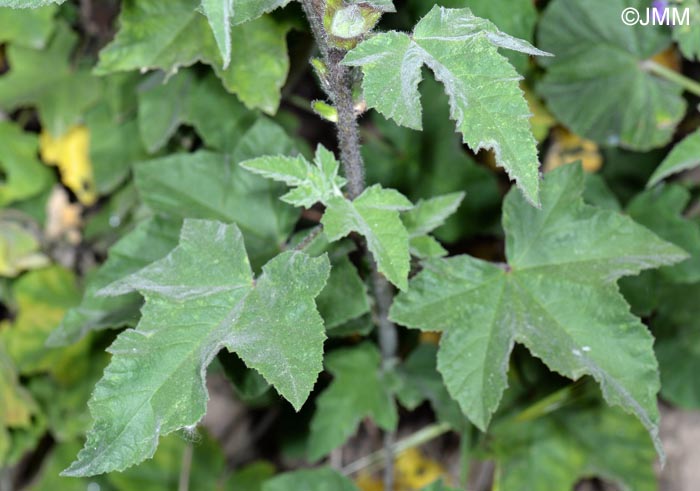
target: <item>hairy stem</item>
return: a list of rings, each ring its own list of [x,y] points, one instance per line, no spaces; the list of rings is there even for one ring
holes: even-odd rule
[[[338,114],[337,131],[341,162],[347,182],[348,198],[355,199],[365,190],[365,170],[360,148],[360,133],[352,93],[352,74],[349,68],[341,64],[346,52],[329,46],[327,35],[323,27],[324,0],[300,0],[327,68],[327,92]],[[398,337],[395,325],[387,318],[393,296],[393,289],[386,279],[379,273],[375,262],[370,259],[372,266],[371,278],[376,304],[377,323],[379,328],[379,340],[382,357],[382,370],[386,371],[391,369],[395,362],[398,343]],[[393,470],[395,434],[391,432],[385,432],[383,442],[383,454],[386,464],[384,475],[384,490],[393,490],[394,474]]]

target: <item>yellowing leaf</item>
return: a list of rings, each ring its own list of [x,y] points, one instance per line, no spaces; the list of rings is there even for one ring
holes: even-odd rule
[[[80,242],[81,238],[80,228],[82,227],[81,207],[77,204],[71,203],[67,191],[59,186],[55,186],[50,195],[47,204],[47,216],[45,228],[45,237],[50,241],[64,240],[71,244],[76,245]]]
[[[602,167],[603,159],[602,155],[597,144],[593,141],[584,139],[573,133],[563,128],[557,128],[553,131],[552,138],[552,144],[548,151],[544,160],[544,165],[545,173],[563,165],[577,161],[581,161],[585,171],[592,173],[596,172]]]
[[[418,449],[414,448],[407,450],[399,455],[396,460],[395,469],[396,484],[399,490],[406,491],[418,490],[434,482],[440,478],[448,476],[445,468],[436,461],[428,458]]]
[[[43,131],[40,137],[40,151],[42,160],[49,165],[57,165],[60,171],[62,182],[73,191],[81,203],[88,206],[94,204],[97,198],[92,167],[89,156],[90,138],[89,130],[84,126],[80,125],[73,127],[61,137],[55,138],[47,131]]]
[[[427,458],[420,450],[413,448],[404,451],[395,458],[394,476],[395,480],[394,491],[418,491],[442,478],[449,482],[447,470],[437,461]],[[356,479],[355,484],[363,491],[384,491],[382,479],[369,473],[361,472]]]

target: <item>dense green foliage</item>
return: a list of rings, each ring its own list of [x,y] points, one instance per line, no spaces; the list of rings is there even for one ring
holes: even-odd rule
[[[700,179],[700,85],[692,77],[700,72],[700,0],[684,0],[692,26],[625,25],[619,17],[625,8],[647,9],[647,0],[405,0],[130,0],[97,2],[64,0],[0,0],[0,488],[140,490],[370,491],[382,486],[365,471],[385,467],[384,483],[397,490],[453,491],[469,482],[470,460],[494,460],[493,490],[571,490],[581,479],[602,478],[634,491],[655,490],[654,459],[664,460],[658,400],[683,408],[700,409]],[[241,460],[234,460],[202,424],[209,398],[208,373],[228,380],[241,406],[261,427]],[[445,435],[461,469],[408,479],[392,467],[396,454]],[[398,429],[407,438],[392,444]]]

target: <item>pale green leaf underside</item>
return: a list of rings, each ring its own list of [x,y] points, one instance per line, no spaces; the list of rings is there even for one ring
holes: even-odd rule
[[[375,346],[369,343],[365,343],[356,347],[335,351],[327,356],[325,361],[326,369],[335,376],[330,386],[320,395],[316,402],[316,409],[311,424],[308,451],[310,460],[315,461],[327,455],[353,435],[363,418],[370,417],[381,428],[388,431],[396,428],[398,416],[393,400],[383,381],[381,374],[381,355]]]
[[[236,226],[203,220],[185,220],[178,246],[169,255],[134,274],[103,289],[102,294],[120,295],[136,290],[146,298],[141,320],[136,328],[124,331],[109,349],[113,356],[89,403],[94,425],[78,458],[63,474],[70,476],[87,476],[124,469],[152,456],[160,436],[197,423],[204,414],[208,397],[204,381],[206,368],[218,351],[224,347],[238,354],[248,366],[260,372],[296,409],[300,408],[310,392],[322,367],[324,327],[313,301],[325,284],[330,268],[327,257],[312,258],[301,252],[285,252],[266,264],[261,275],[254,284],[241,233]]]
[[[379,270],[390,281],[400,289],[405,290],[410,266],[409,235],[398,213],[411,209],[413,205],[407,198],[395,190],[384,189],[379,185],[372,186],[351,202],[341,192],[346,180],[338,176],[339,164],[332,153],[319,145],[313,165],[301,156],[295,158],[278,156],[261,157],[241,163],[243,168],[267,178],[286,183],[294,188],[281,199],[286,202],[301,207],[309,207],[320,201],[327,207],[322,219],[325,234],[332,241],[338,240],[355,231],[366,238],[368,247],[377,262]]]
[[[627,8],[635,8],[644,13],[649,4],[648,0],[556,0],[549,4],[539,25],[539,46],[555,54],[555,58],[539,60],[548,70],[537,90],[544,96],[549,108],[561,122],[579,135],[606,145],[617,145],[636,150],[646,150],[662,146],[670,140],[678,122],[684,116],[686,104],[681,96],[682,87],[657,77],[645,70],[644,63],[669,45],[670,37],[664,26],[625,26],[619,15]]]
[[[649,180],[647,187],[651,187],[670,176],[674,174],[700,166],[700,131],[696,131],[688,136],[677,145],[673,149],[660,165],[655,171]]]
[[[423,271],[411,283],[410,290],[397,296],[390,318],[401,324],[421,329],[445,331],[438,356],[438,367],[452,396],[459,402],[466,415],[482,430],[486,427],[507,385],[506,376],[510,354],[515,342],[523,344],[553,370],[573,379],[589,374],[599,383],[607,401],[636,415],[655,438],[658,424],[656,397],[659,388],[657,366],[652,347],[653,339],[644,325],[629,312],[629,307],[618,291],[615,280],[651,268],[676,262],[688,257],[682,250],[664,241],[623,215],[585,205],[581,199],[584,177],[579,165],[569,165],[549,173],[544,180],[541,211],[530,207],[518,194],[511,192],[505,202],[503,221],[509,270],[468,256],[428,261]]]
[[[364,74],[363,89],[367,104],[401,125],[416,129],[422,128],[422,110],[418,88],[421,78],[421,67],[426,64],[444,86],[450,100],[450,114],[463,136],[463,140],[475,151],[487,147],[495,152],[497,161],[519,185],[530,202],[538,203],[539,178],[537,149],[529,124],[530,111],[519,86],[520,76],[505,58],[497,52],[499,47],[536,55],[547,55],[526,42],[501,33],[491,22],[474,16],[469,9],[447,9],[435,6],[416,26],[412,36],[396,32],[383,33],[372,37],[348,53],[344,60],[346,65],[361,66]]]

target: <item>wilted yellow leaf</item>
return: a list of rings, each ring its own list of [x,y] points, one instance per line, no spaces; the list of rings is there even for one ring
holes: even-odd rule
[[[81,203],[88,206],[94,204],[97,199],[97,194],[94,179],[92,166],[89,156],[90,133],[87,127],[81,125],[73,127],[61,137],[55,138],[45,130],[40,137],[40,151],[42,160],[48,164],[58,166],[61,176],[62,182],[73,191]]]
[[[77,245],[81,239],[80,227],[82,226],[81,207],[77,204],[70,202],[68,194],[65,189],[59,186],[55,186],[50,195],[46,206],[47,216],[45,230],[45,236],[49,241],[64,240],[71,244]]]
[[[566,164],[581,160],[584,170],[592,173],[597,171],[602,167],[603,159],[602,155],[597,144],[593,141],[584,139],[573,133],[563,128],[559,127],[554,130],[552,134],[552,143],[544,159],[544,167],[545,173]]]

